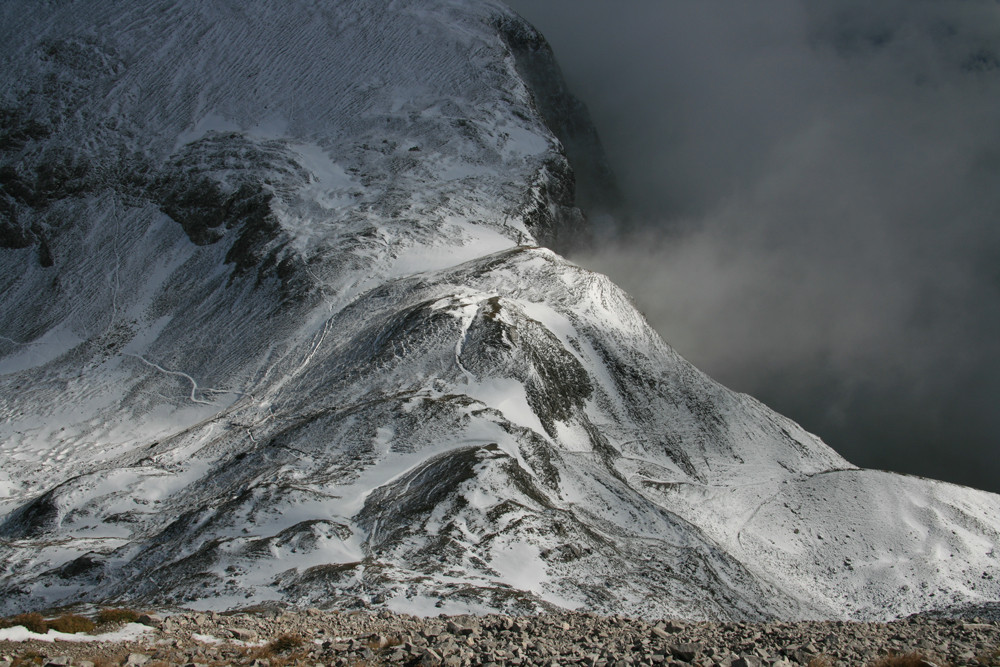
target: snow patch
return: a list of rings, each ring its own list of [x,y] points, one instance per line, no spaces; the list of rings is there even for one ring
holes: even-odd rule
[[[14,343],[17,347],[11,352],[4,356],[0,357],[0,375],[11,374],[42,366],[58,358],[86,340],[71,329],[68,324],[64,323],[49,330],[41,337],[29,343]]]
[[[155,629],[151,627],[136,623],[129,623],[119,629],[111,632],[91,635],[83,633],[71,634],[50,630],[45,634],[36,633],[28,630],[22,626],[0,629],[0,641],[12,641],[16,642],[34,640],[49,642],[59,641],[84,643],[89,642],[127,642],[136,641]]]

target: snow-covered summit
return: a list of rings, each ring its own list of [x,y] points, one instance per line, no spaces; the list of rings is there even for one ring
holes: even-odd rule
[[[597,201],[602,156],[582,108],[569,96],[541,36],[500,3],[459,1],[248,2],[193,0],[0,5],[0,122],[0,530],[0,612],[82,600],[126,600],[226,608],[273,600],[314,605],[384,605],[403,610],[532,610],[551,605],[637,614],[719,617],[879,617],[1000,599],[1000,497],[940,483],[856,469],[816,438],[751,398],[728,391],[686,363],[652,331],[621,289],[552,252],[587,234],[568,159],[593,160],[584,179]]]

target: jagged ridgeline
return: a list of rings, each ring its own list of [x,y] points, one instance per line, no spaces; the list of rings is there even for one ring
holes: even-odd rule
[[[816,438],[746,395],[731,393],[686,363],[652,331],[621,289],[555,254],[587,239],[586,212],[608,212],[618,203],[615,186],[584,108],[568,93],[543,37],[500,3],[447,0],[308,2],[200,0],[5,3],[0,11],[0,452],[0,613],[79,601],[237,607],[274,601],[332,607],[385,606],[401,611],[528,611],[559,607],[641,615],[727,618],[890,617],[925,609],[991,603],[1000,598],[1000,497],[948,484],[854,468]]]

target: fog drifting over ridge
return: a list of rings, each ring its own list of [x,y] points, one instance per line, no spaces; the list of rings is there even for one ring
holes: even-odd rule
[[[520,0],[509,3],[548,37],[572,87],[589,106],[629,205],[632,233],[574,260],[608,274],[632,294],[653,325],[689,360],[730,387],[750,393],[814,431],[857,465],[897,470],[1000,491],[1000,412],[1000,47],[1000,4],[993,0],[915,0],[878,2],[770,0],[749,4],[678,1]]]

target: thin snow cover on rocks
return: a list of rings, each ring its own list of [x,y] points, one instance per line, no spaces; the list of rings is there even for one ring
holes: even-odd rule
[[[675,354],[609,279],[574,266],[556,253],[588,236],[566,151],[596,167],[604,160],[582,107],[569,96],[543,38],[498,1],[246,2],[216,0],[1,5],[0,266],[0,447],[0,613],[73,603],[118,601],[219,610],[273,602],[344,608],[373,606],[421,614],[572,609],[644,616],[728,619],[896,617],[923,610],[995,603],[1000,597],[1000,497],[979,491],[853,467],[814,436],[752,399],[721,387]],[[613,186],[581,179],[590,193]]]

